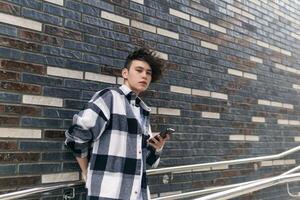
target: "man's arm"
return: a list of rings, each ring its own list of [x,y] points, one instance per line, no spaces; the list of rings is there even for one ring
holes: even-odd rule
[[[82,173],[82,177],[85,182],[87,178],[88,159],[86,157],[84,158],[76,157],[76,159],[81,169]]]

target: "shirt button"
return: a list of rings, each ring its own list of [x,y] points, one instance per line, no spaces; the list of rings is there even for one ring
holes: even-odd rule
[[[140,154],[141,154],[141,151],[137,152]]]
[[[136,194],[139,192],[135,191],[135,195]]]

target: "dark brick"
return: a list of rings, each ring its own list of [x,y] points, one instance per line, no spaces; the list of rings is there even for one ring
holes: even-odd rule
[[[113,27],[114,23],[110,21],[100,18],[89,16],[83,16],[82,22],[95,26],[102,28],[109,29],[113,29]]]
[[[4,140],[0,141],[0,148],[1,152],[6,151],[13,150],[17,150],[18,148],[17,142],[15,141],[2,141]]]
[[[77,32],[62,28],[49,25],[45,25],[44,27],[45,33],[52,35],[59,36],[66,38],[78,40],[81,40],[81,33],[79,32]]]
[[[83,2],[93,6],[94,7],[100,8],[105,10],[113,12],[114,10],[114,6],[109,3],[107,3],[103,1],[88,0],[84,0]],[[124,3],[126,3],[125,1]]]
[[[46,72],[46,68],[44,66],[35,64],[26,63],[18,61],[6,60],[1,60],[1,63],[0,68],[21,72],[27,72],[41,74],[45,74]]]
[[[62,122],[61,120],[51,119],[43,119],[37,118],[23,117],[21,120],[21,125],[25,127],[45,128],[62,128]]]
[[[22,53],[20,51],[8,48],[2,47],[0,47],[0,57],[3,58],[7,59],[20,60],[22,56]]]
[[[56,15],[62,17],[68,18],[80,21],[81,15],[79,12],[69,10],[61,8],[62,7],[55,6],[51,4],[44,4],[43,6],[43,10],[48,13],[52,15]]]
[[[93,26],[87,25],[84,23],[82,23],[75,21],[67,19],[64,22],[64,26],[68,28],[83,32],[85,33],[97,35],[99,34],[99,29]]]
[[[48,77],[35,75],[24,73],[23,72],[22,77],[23,82],[28,83],[43,85],[56,86],[62,86],[63,84],[63,79],[59,78]]]
[[[82,53],[78,51],[71,50],[62,48],[60,47],[44,46],[42,50],[43,53],[46,54],[62,57],[70,58],[74,59],[78,59],[78,60],[82,59]]]
[[[16,37],[17,35],[17,29],[14,27],[9,26],[7,25],[1,24],[0,27],[0,34],[12,37]]]
[[[13,81],[18,81],[20,80],[20,76],[19,73],[16,73],[4,70],[0,70],[0,80]]]
[[[15,175],[17,170],[17,166],[15,165],[5,165],[1,164],[0,167],[0,175],[3,176]]]
[[[52,164],[48,163],[42,164],[44,163],[40,163],[38,164],[20,164],[19,167],[19,173],[24,174],[40,174],[51,173],[55,173],[60,172],[61,166],[60,164]]]
[[[49,139],[65,139],[65,130],[44,130],[44,138]]]
[[[18,105],[3,105],[4,107],[4,113],[7,114],[19,115],[32,116],[41,116],[41,108],[32,106]]]
[[[7,91],[20,92],[20,93],[35,94],[41,94],[41,87],[39,86],[27,84],[21,83],[16,83],[4,81],[0,82],[0,89]]]
[[[18,35],[20,38],[35,42],[48,44],[59,45],[63,44],[62,39],[60,38],[47,35],[46,35],[42,33],[32,32],[32,31],[20,29],[18,32]]]
[[[53,142],[47,141],[37,142],[31,141],[33,142],[27,141],[21,141],[20,144],[20,150],[27,151],[38,151],[36,152],[45,151],[47,152],[52,151],[60,151],[62,148],[62,142]]]
[[[0,37],[0,45],[14,48],[22,50],[33,51],[37,51],[38,53],[41,49],[41,45],[36,44],[34,43],[24,42],[19,40],[13,39],[2,37]]]
[[[0,125],[3,126],[18,126],[20,121],[21,120],[17,117],[16,117],[0,116]]]
[[[48,96],[64,98],[75,98],[75,99],[79,97],[80,96],[80,92],[81,91],[77,90],[66,89],[60,88],[44,87],[44,92],[43,90],[44,95]]]
[[[0,2],[0,11],[3,12],[8,13],[14,15],[20,15],[20,8],[21,7],[17,6],[4,2]]]
[[[31,162],[38,162],[40,158],[40,154],[38,153],[0,153],[0,162],[3,163],[14,163]]]
[[[131,19],[134,19],[139,21],[143,21],[143,15],[134,11],[130,11],[130,10],[123,7],[116,6],[114,12],[118,15]]]
[[[69,119],[73,117],[74,114],[78,112],[79,111],[69,110],[56,109],[50,108],[45,108],[43,111],[43,116],[49,118],[63,118],[61,119],[69,118]]]
[[[63,165],[63,170],[68,171],[78,171],[79,170],[80,172],[80,168],[77,162],[64,162]]]
[[[100,70],[100,68],[98,64],[89,63],[85,62],[83,62],[72,60],[67,59],[65,64],[66,68],[77,70],[84,71],[95,72],[99,72]]]
[[[85,104],[86,104],[86,101],[75,100],[71,100],[68,99],[64,100],[65,109],[66,108],[71,109],[75,109],[79,110],[83,109]]]
[[[3,189],[14,188],[23,187],[27,187],[39,184],[41,181],[41,177],[39,176],[20,176],[18,177],[12,177],[4,178],[0,178],[0,188]]]
[[[35,10],[24,8],[22,8],[22,12],[23,16],[31,19],[43,22],[50,23],[50,24],[62,26],[63,21],[61,17],[58,17],[41,12],[39,12]]]
[[[45,161],[73,161],[75,160],[74,155],[70,152],[45,152],[47,153],[42,153],[42,160]]]
[[[93,45],[85,43],[80,42],[76,42],[72,40],[64,40],[64,47],[67,48],[83,51],[92,52],[96,52],[97,50],[97,46],[95,45]]]

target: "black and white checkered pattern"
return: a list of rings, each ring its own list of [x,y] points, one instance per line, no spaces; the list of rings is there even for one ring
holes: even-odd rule
[[[151,148],[147,149],[146,141],[152,133],[150,128],[149,119],[150,108],[124,85],[118,88],[110,88],[97,92],[88,103],[87,108],[82,111],[73,117],[73,124],[66,133],[66,139],[65,143],[73,152],[78,157],[85,157],[90,156],[89,168],[86,185],[88,192],[88,199],[92,200],[121,199],[136,199],[140,189],[144,200],[148,199],[147,194],[146,165],[157,166],[160,157]],[[141,115],[144,119],[145,123],[145,127],[142,126],[136,118],[133,112],[130,104],[134,100],[141,108]],[[143,170],[141,173],[141,166],[143,160]]]

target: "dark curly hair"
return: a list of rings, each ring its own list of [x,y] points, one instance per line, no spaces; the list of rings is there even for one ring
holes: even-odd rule
[[[129,69],[133,60],[139,60],[148,63],[151,68],[152,72],[152,77],[151,82],[155,82],[155,81],[159,80],[162,75],[164,67],[165,67],[165,60],[164,60],[159,57],[158,57],[157,53],[147,48],[141,48],[136,50],[127,56],[124,67],[125,68]]]

